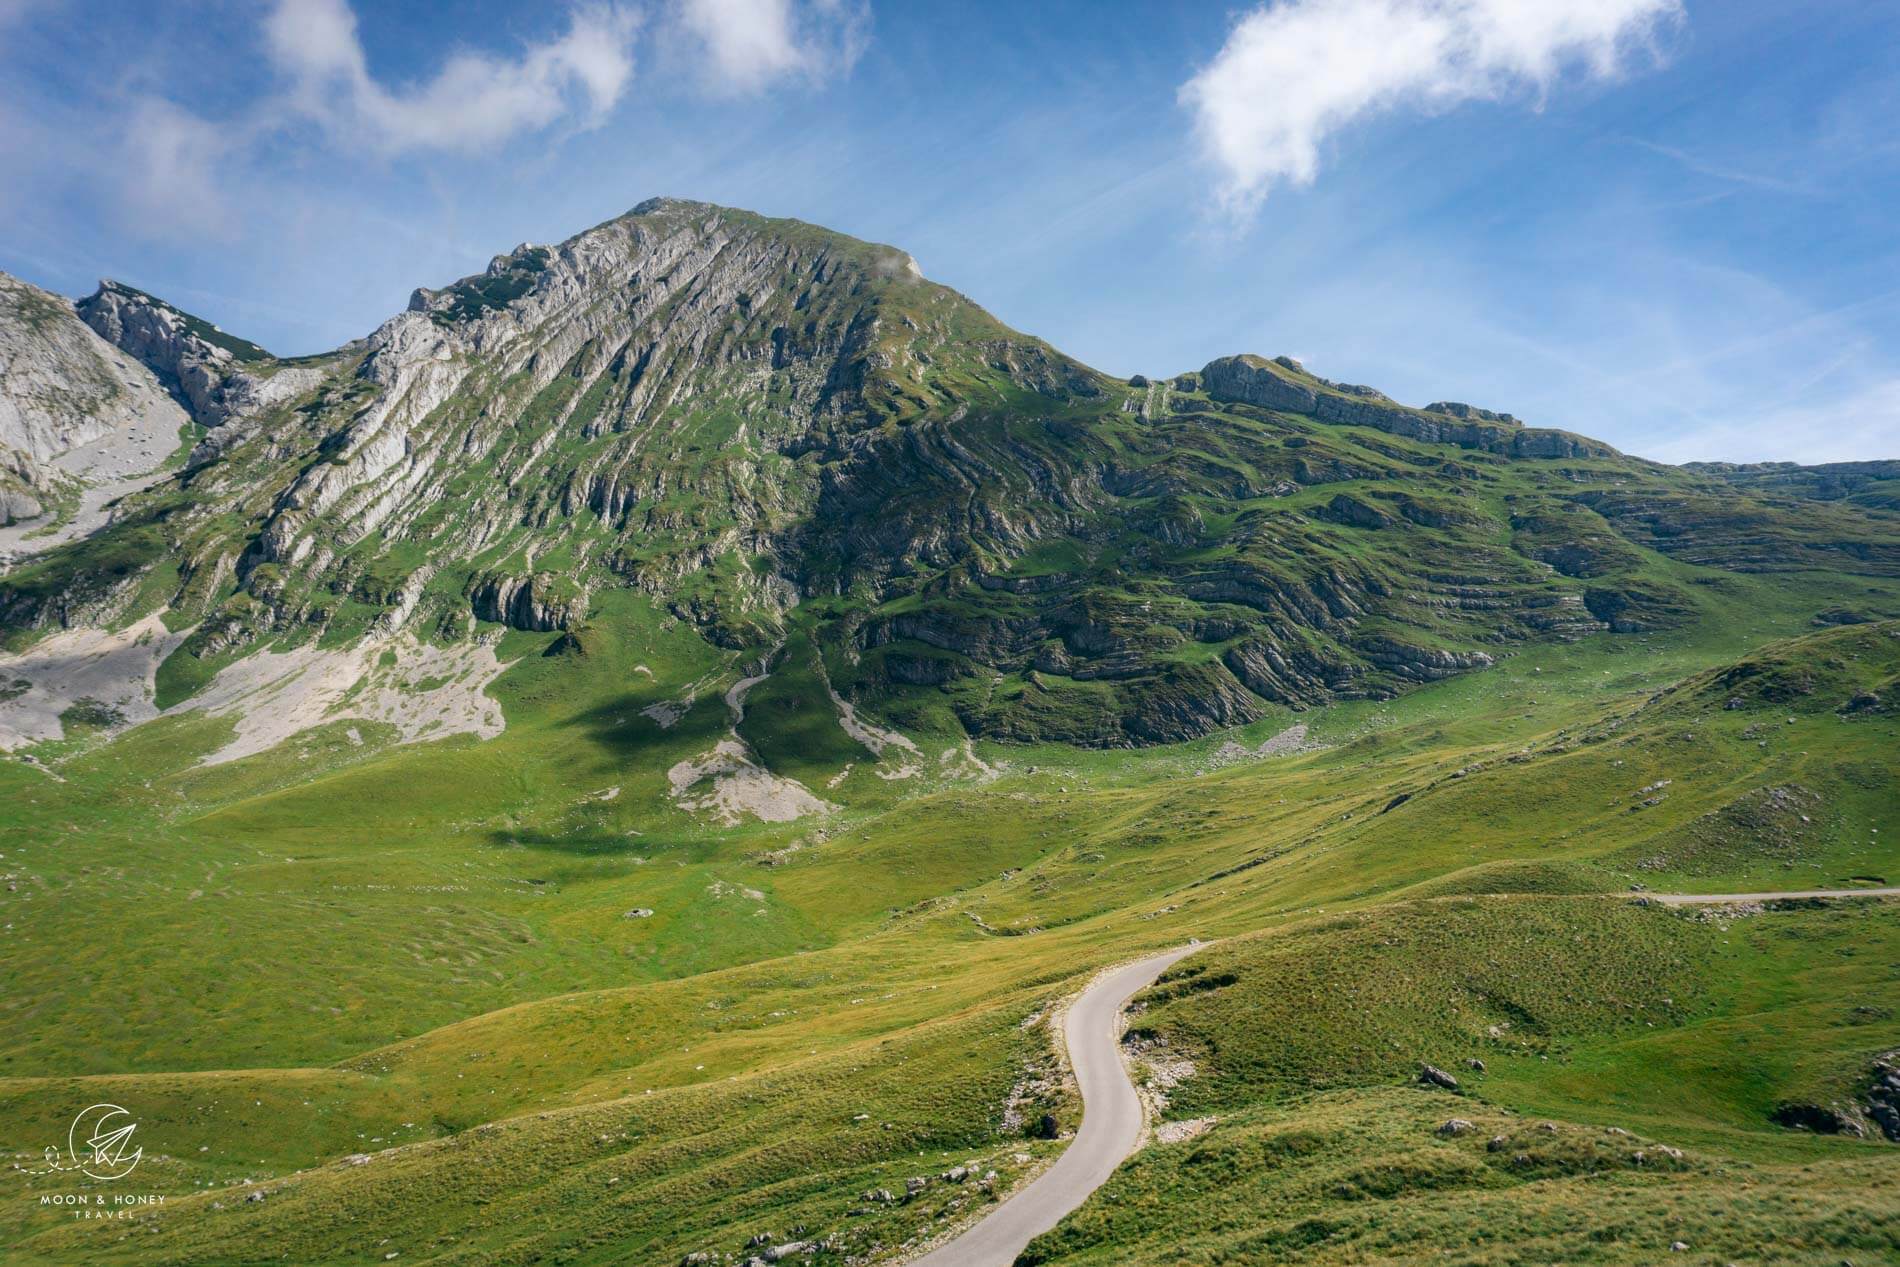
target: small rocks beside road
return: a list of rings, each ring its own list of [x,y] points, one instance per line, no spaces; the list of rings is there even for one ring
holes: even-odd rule
[[[1165,1144],[1177,1143],[1192,1139],[1206,1133],[1219,1120],[1215,1117],[1210,1116],[1163,1123],[1155,1129],[1155,1137],[1158,1142]]]
[[[1668,1172],[1694,1169],[1694,1164],[1680,1148],[1639,1138],[1621,1128],[1523,1121],[1508,1111],[1493,1111],[1476,1105],[1471,1118],[1453,1117],[1433,1125],[1421,1121],[1418,1126],[1444,1141],[1444,1147],[1482,1150],[1488,1164],[1544,1178],[1604,1174],[1635,1169]]]
[[[1731,904],[1698,906],[1689,917],[1697,923],[1713,923],[1725,928],[1730,921],[1751,918],[1763,914],[1768,909],[1762,902],[1739,902]]]
[[[1196,1074],[1197,1066],[1193,1060],[1172,1048],[1163,1037],[1144,1031],[1130,1031],[1123,1039],[1123,1053],[1139,1074],[1136,1080],[1138,1093],[1146,1100],[1155,1118],[1165,1117],[1171,1093],[1183,1082]]]

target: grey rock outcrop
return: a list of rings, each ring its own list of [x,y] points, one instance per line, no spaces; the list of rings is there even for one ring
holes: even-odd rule
[[[1864,1086],[1857,1095],[1825,1103],[1810,1101],[1791,1101],[1780,1104],[1771,1115],[1772,1120],[1784,1127],[1821,1134],[1880,1139],[1900,1144],[1900,1049],[1875,1057],[1867,1074]]]
[[[1780,1126],[1828,1135],[1842,1135],[1859,1138],[1866,1135],[1866,1128],[1858,1112],[1850,1108],[1802,1102],[1792,1102],[1779,1105],[1771,1117]]]
[[[12,487],[0,482],[0,526],[9,526],[40,517],[44,512],[44,507],[34,495],[23,488]]]
[[[1271,361],[1248,355],[1223,357],[1208,364],[1200,374],[1207,393],[1217,399],[1237,401],[1281,412],[1307,415],[1332,424],[1363,426],[1427,443],[1441,443],[1519,458],[1576,458],[1617,456],[1612,447],[1563,431],[1523,428],[1511,416],[1452,402],[1438,402],[1425,411],[1394,404],[1373,389],[1314,378],[1287,357]]]
[[[1886,1053],[1875,1061],[1866,1095],[1866,1115],[1880,1130],[1887,1140],[1900,1144],[1900,1049]]]
[[[1514,425],[1518,420],[1510,413],[1501,413],[1477,407],[1461,402],[1437,401],[1425,406],[1425,412],[1442,414],[1466,420],[1474,420]]]
[[[107,282],[66,324],[177,395],[209,429],[165,498],[121,502],[130,566],[74,556],[52,583],[0,588],[0,621],[42,628],[137,600],[198,622],[193,656],[262,642],[284,629],[498,641],[502,627],[549,633],[549,655],[585,659],[624,591],[721,648],[757,654],[784,641],[791,610],[803,604],[841,696],[866,709],[933,687],[971,735],[1118,748],[1186,739],[1259,720],[1268,708],[1381,698],[1490,663],[1523,642],[1669,627],[1699,610],[1686,593],[1643,578],[1643,545],[1699,563],[1716,529],[1754,557],[1779,550],[1712,475],[1684,475],[1457,401],[1409,409],[1372,388],[1320,378],[1289,358],[1230,357],[1132,392],[919,276],[903,252],[798,223],[662,198],[555,245],[524,244],[451,284],[424,288],[367,339],[328,357],[289,364],[139,291]],[[71,505],[66,486],[38,486],[1,458],[0,513]],[[1889,546],[1844,507],[1827,549],[1875,560]],[[1671,538],[1683,502],[1717,528]]]
[[[94,294],[76,304],[77,313],[99,336],[147,366],[198,424],[210,430],[187,459],[194,467],[223,454],[247,434],[244,424],[313,390],[338,368],[330,362],[293,365],[275,359],[261,347],[228,334],[162,300],[120,283],[105,279]]]
[[[0,273],[0,444],[40,466],[69,452],[125,431],[139,420],[159,417],[170,425],[173,436],[186,419],[148,369],[101,339],[79,319],[71,301]]]
[[[517,629],[542,632],[567,629],[585,605],[585,599],[556,599],[548,593],[549,579],[542,577],[487,577],[478,582],[470,593],[472,609],[478,618],[504,624]]]
[[[79,319],[71,301],[0,273],[0,565],[93,532],[107,522],[113,501],[159,480],[188,418],[148,368],[102,339]]]
[[[1394,521],[1391,517],[1350,494],[1342,493],[1335,495],[1320,513],[1323,517],[1339,523],[1365,528],[1378,529],[1390,527]]]

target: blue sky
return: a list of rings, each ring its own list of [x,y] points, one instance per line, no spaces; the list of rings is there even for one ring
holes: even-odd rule
[[[284,354],[318,351],[367,332],[403,305],[411,288],[464,275],[519,241],[556,241],[661,192],[797,217],[911,250],[927,274],[1104,371],[1167,375],[1234,351],[1295,354],[1327,376],[1372,384],[1407,402],[1461,398],[1665,460],[1900,458],[1900,7],[1882,0],[1805,5],[1739,0],[1287,0],[1271,3],[932,3],[890,0],[659,0],[535,5],[307,0],[0,0],[0,268],[75,296],[106,275],[146,288]]]

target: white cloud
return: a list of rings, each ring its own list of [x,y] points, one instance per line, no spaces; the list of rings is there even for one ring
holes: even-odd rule
[[[1659,442],[1636,446],[1640,455],[1668,462],[1709,461],[1795,461],[1807,464],[1900,457],[1900,377],[1871,383],[1838,395],[1708,422]]]
[[[219,114],[203,114],[154,95],[127,95],[96,130],[52,124],[0,100],[0,168],[21,174],[41,167],[108,181],[115,189],[114,205],[138,234],[191,240],[228,237],[256,219],[259,207],[283,208],[283,160],[300,161],[314,145],[363,157],[390,159],[429,151],[488,158],[523,136],[594,129],[605,123],[633,86],[635,39],[650,22],[672,73],[698,79],[716,94],[753,92],[789,77],[813,83],[850,67],[862,51],[870,17],[868,0],[567,0],[565,28],[504,54],[458,46],[403,80],[372,71],[351,0],[273,0],[259,11],[258,41],[274,82],[255,99]],[[13,212],[30,180],[0,183],[0,207]],[[1,21],[49,0],[0,0]]]
[[[471,150],[570,118],[581,127],[598,125],[620,99],[633,75],[632,45],[638,21],[632,11],[613,5],[589,5],[573,9],[564,35],[528,46],[512,59],[471,51],[454,52],[432,78],[393,89],[372,77],[356,28],[355,16],[345,0],[278,0],[265,25],[265,44],[272,62],[289,80],[292,107],[337,132],[386,152],[426,149]]]
[[[230,153],[242,142],[231,133],[163,99],[147,98],[135,102],[128,117],[120,169],[123,190],[136,213],[131,219],[145,233],[178,231],[217,236],[227,227],[224,201],[218,189],[217,172]]]
[[[705,79],[720,92],[744,94],[760,91],[776,80],[796,76],[815,80],[831,73],[848,71],[863,51],[869,8],[853,0],[679,0],[677,15],[680,28],[705,56]]]
[[[1179,99],[1194,112],[1200,147],[1221,172],[1220,200],[1232,212],[1250,211],[1277,182],[1310,183],[1318,172],[1323,142],[1356,121],[1397,109],[1442,110],[1466,101],[1544,92],[1569,70],[1599,77],[1615,74],[1630,48],[1651,42],[1659,27],[1680,17],[1682,0],[1279,0],[1250,11],[1236,23],[1215,59],[1182,87]]]

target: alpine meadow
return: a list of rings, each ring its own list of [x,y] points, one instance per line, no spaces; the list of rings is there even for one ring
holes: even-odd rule
[[[1900,453],[1837,461],[1659,462],[1529,416],[1333,380],[1321,359],[1225,345],[1147,376],[1103,373],[931,279],[906,250],[714,203],[658,197],[556,244],[522,244],[329,352],[282,357],[146,290],[109,280],[78,301],[0,273],[0,1262],[11,1264],[1191,1265],[1900,1263]],[[1209,77],[1247,48],[1341,2],[1278,0],[1240,18]],[[1442,18],[1486,5],[1379,0]]]

